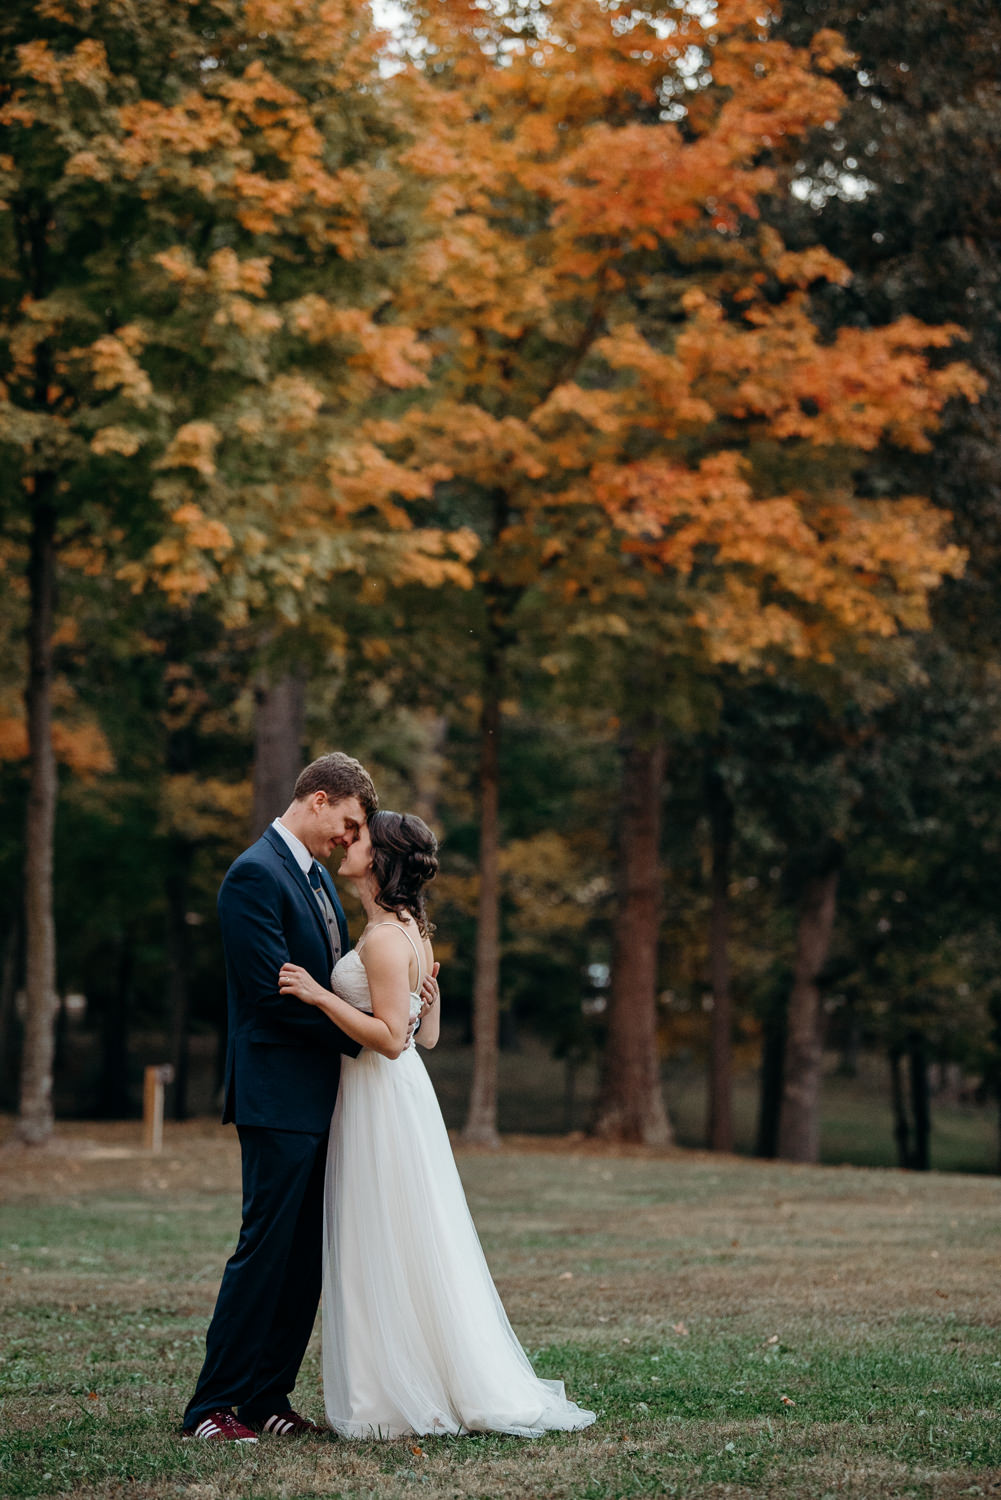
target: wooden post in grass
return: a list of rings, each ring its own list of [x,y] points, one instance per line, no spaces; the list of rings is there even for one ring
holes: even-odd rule
[[[164,1087],[174,1080],[174,1068],[170,1064],[146,1066],[144,1073],[143,1126],[144,1132],[144,1149],[156,1154],[162,1150],[164,1105]]]

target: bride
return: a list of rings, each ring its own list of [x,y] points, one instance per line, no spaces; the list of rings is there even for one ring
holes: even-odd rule
[[[368,920],[361,939],[334,967],[330,993],[295,964],[281,969],[280,990],[319,1008],[366,1049],[344,1063],[331,1129],[326,1170],[322,1312],[322,1364],[326,1412],[332,1428],[343,1437],[362,1438],[492,1431],[524,1436],[587,1427],[596,1417],[565,1397],[563,1382],[538,1379],[511,1327],[486,1264],[467,1206],[432,1083],[412,1042],[422,980],[434,963],[423,888],[437,873],[437,840],[420,818],[381,810],[372,815],[340,865],[340,874],[353,881]],[[415,1039],[432,1048],[439,1036],[439,1005],[425,1015]]]

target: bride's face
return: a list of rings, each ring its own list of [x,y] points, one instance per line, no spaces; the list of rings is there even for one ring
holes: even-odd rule
[[[363,822],[354,841],[350,844],[338,870],[338,874],[349,879],[361,879],[372,870],[372,845],[368,825]]]

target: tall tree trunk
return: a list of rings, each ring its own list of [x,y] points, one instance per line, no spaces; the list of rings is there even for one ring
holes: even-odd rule
[[[305,716],[305,678],[294,670],[279,676],[262,670],[255,685],[255,737],[251,837],[256,839],[276,816],[288,808],[296,780],[302,765]]]
[[[473,999],[473,1072],[469,1105],[463,1136],[467,1142],[495,1147],[500,1144],[497,1126],[497,1080],[499,1033],[500,902],[499,845],[499,755],[501,684],[500,678],[501,650],[495,636],[491,636],[487,652],[480,727],[480,820],[479,879]]]
[[[53,475],[37,477],[28,571],[30,598],[28,641],[29,666],[26,699],[30,761],[25,873],[26,1010],[21,1067],[18,1139],[29,1145],[44,1144],[53,1130],[52,1080],[57,1002],[55,928],[53,910],[53,847],[57,791],[57,774],[52,737],[53,633],[55,600],[56,524]]]
[[[888,1057],[890,1070],[891,1096],[893,1119],[893,1132],[897,1155],[898,1166],[902,1169],[908,1169],[911,1165],[910,1125],[907,1110],[907,1104],[902,1072],[903,1049],[898,1045],[893,1045],[889,1050]]]
[[[189,929],[186,921],[190,873],[194,850],[186,840],[175,840],[170,856],[171,866],[165,881],[166,903],[167,996],[171,1030],[170,1055],[174,1070],[173,1117],[180,1122],[187,1118],[187,1100],[189,1076],[189,1040],[188,1036],[190,1001],[188,953]]]
[[[924,1034],[914,1029],[908,1036],[908,1054],[913,1123],[914,1127],[914,1148],[910,1164],[915,1171],[930,1171],[930,1132],[931,1128],[930,1099],[926,1044]]]
[[[774,1159],[778,1151],[778,1135],[783,1087],[783,1073],[786,1033],[787,996],[783,993],[780,1003],[777,996],[764,1018],[759,1094],[759,1105],[755,1152],[758,1157]]]
[[[707,1135],[710,1149],[732,1153],[734,1147],[732,1108],[733,1070],[732,1006],[729,948],[730,918],[729,886],[734,817],[733,806],[718,770],[711,766],[707,778],[707,793],[711,824],[712,856],[709,962],[713,1004],[711,1026]]]
[[[594,1133],[603,1138],[657,1145],[671,1144],[673,1136],[661,1089],[656,1014],[661,877],[659,851],[660,835],[660,809],[665,761],[664,744],[642,739],[625,743],[623,750],[623,785],[619,821],[619,896],[615,928],[608,1030]]]
[[[788,1010],[782,1103],[780,1115],[778,1155],[785,1160],[816,1162],[819,1158],[819,1118],[822,1048],[822,1014],[818,978],[830,948],[836,912],[836,895],[842,859],[841,846],[831,839],[805,883],[799,919],[795,963]]]

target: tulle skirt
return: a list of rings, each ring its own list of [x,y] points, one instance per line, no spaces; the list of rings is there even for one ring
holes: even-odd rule
[[[326,1413],[332,1428],[345,1438],[367,1438],[491,1431],[524,1436],[587,1427],[596,1417],[566,1398],[562,1382],[538,1379],[512,1330],[486,1264],[467,1205],[433,1087],[415,1046],[393,1061],[369,1050],[343,1062],[338,1098],[330,1135],[325,1192],[322,1363]]]

